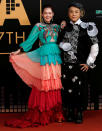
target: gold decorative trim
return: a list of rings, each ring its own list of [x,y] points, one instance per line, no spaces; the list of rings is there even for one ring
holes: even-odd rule
[[[7,55],[11,53],[9,53],[0,53],[0,55]]]
[[[40,22],[42,22],[42,0],[40,0]]]

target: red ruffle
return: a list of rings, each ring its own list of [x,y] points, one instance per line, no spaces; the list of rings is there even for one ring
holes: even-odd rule
[[[59,117],[60,118],[64,120],[62,113],[62,106],[61,95],[61,91],[59,90],[52,91],[46,92],[41,92],[35,88],[32,88],[32,91],[29,99],[28,106],[28,112],[26,112],[24,116],[19,120],[18,119],[12,120],[6,122],[6,126],[22,128],[27,127],[33,127],[41,125],[47,125],[49,123],[53,122],[58,121]]]
[[[40,91],[37,89],[33,87],[29,98],[28,107],[29,109],[33,109],[37,107],[38,108],[40,112],[48,111],[54,107],[59,104],[62,105],[61,92],[61,90],[55,90],[46,92],[42,91]]]
[[[11,127],[21,128],[32,127],[36,127],[42,125],[48,125],[48,124],[53,122],[57,122],[59,119],[60,118],[64,120],[61,110],[60,112],[58,108],[58,107],[55,108],[49,111],[44,112],[40,112],[37,108],[33,110],[30,109],[21,119],[15,119],[7,121],[5,125]],[[57,108],[58,110],[56,110]]]

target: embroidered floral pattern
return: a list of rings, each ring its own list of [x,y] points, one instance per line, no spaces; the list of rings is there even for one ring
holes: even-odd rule
[[[79,26],[77,25],[73,25],[73,30],[70,32],[66,32],[64,38],[63,42],[68,42],[70,45],[70,50],[69,50],[66,52],[64,52],[64,58],[65,62],[75,63],[77,60],[77,58],[75,54],[77,53],[77,46],[79,34]]]

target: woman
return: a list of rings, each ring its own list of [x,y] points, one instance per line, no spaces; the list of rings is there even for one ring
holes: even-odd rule
[[[7,122],[6,124],[7,126],[16,127],[30,127],[42,125],[45,125],[51,122],[55,122],[56,121],[61,122],[63,118],[62,111],[61,90],[62,86],[60,78],[61,78],[61,69],[60,65],[62,62],[60,56],[60,51],[58,45],[56,44],[59,30],[60,29],[58,25],[56,24],[52,24],[52,20],[54,15],[54,12],[52,6],[48,5],[47,5],[43,7],[42,15],[43,21],[42,23],[37,23],[33,28],[28,38],[25,42],[21,43],[20,46],[21,48],[15,52],[12,52],[10,56],[10,62],[12,63],[13,67],[17,73],[21,78],[28,86],[32,88],[32,90],[29,98],[28,107],[28,111],[25,115],[21,120],[12,120]],[[33,51],[29,52],[32,47],[34,43],[38,38],[40,39],[41,43],[41,47]],[[27,53],[21,53],[22,50]]]
[[[69,21],[67,24],[66,28],[60,33],[59,37],[60,45],[59,45],[62,50],[62,57],[63,61],[62,68],[62,82],[64,89],[62,93],[62,97],[64,106],[68,109],[68,113],[67,120],[69,122],[74,122],[79,124],[83,122],[83,110],[86,109],[88,101],[87,95],[88,91],[87,92],[88,87],[87,82],[87,73],[86,73],[90,68],[94,68],[95,67],[94,63],[98,54],[99,49],[98,45],[98,41],[97,37],[98,31],[94,23],[90,22],[83,22],[81,19],[84,15],[85,12],[82,4],[80,3],[72,2],[68,7],[68,15]]]

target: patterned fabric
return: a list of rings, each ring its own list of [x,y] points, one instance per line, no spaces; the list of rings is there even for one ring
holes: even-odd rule
[[[60,28],[59,26],[55,24],[51,24],[51,25],[49,24],[37,23],[33,28],[29,36],[28,35],[28,39],[24,42],[20,44],[20,48],[21,46],[24,50],[26,52],[30,51],[30,50],[32,47],[34,43],[37,39],[38,38],[39,38],[42,44],[42,46],[36,50],[33,51],[29,53],[27,53],[27,55],[31,60],[36,62],[40,62],[41,65],[45,65],[47,63],[49,64],[54,63],[52,64],[56,65],[56,61],[57,61],[59,65],[60,64],[62,63],[61,59],[59,55],[60,55],[60,51],[58,45],[56,44],[58,35],[58,32]]]
[[[62,90],[62,98],[63,106],[67,108],[69,108],[71,106],[76,109],[76,108],[81,109],[79,108],[83,109],[86,109],[88,101],[88,93],[87,95],[88,91],[87,80],[87,76],[86,72],[82,72],[80,69],[80,65],[72,64],[68,63],[64,63],[64,65],[62,65],[63,74],[62,75],[62,84],[64,88],[64,90]]]
[[[95,24],[96,23],[90,22],[84,22],[79,19],[76,23],[73,23],[71,20],[69,24],[68,22],[68,27],[64,28],[66,29],[61,32],[63,33],[60,33],[60,37],[62,37],[58,40],[60,41],[59,47],[65,52],[63,52],[64,60],[65,62],[74,63],[83,63],[87,64],[90,68],[94,68],[95,66],[94,62],[95,62],[97,56],[99,51],[98,40],[97,38],[98,30]]]
[[[77,48],[79,33],[79,26],[77,25],[73,25],[73,30],[70,32],[66,32],[64,36],[64,38],[62,42],[64,43],[68,42],[69,43],[70,49],[66,52],[64,52],[64,58],[65,62],[74,63],[77,61],[77,58],[75,54],[77,54]]]

